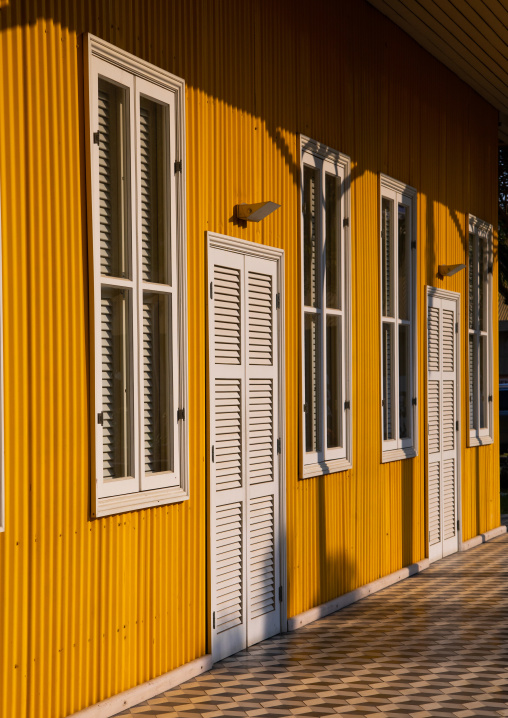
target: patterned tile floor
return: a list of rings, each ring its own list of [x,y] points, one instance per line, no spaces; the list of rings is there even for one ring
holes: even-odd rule
[[[376,716],[424,718],[434,716],[481,717],[508,716],[508,538],[506,534],[482,546],[437,562],[424,572],[399,583],[293,633],[275,637],[216,664],[212,670],[172,690],[120,714],[124,716],[198,717],[247,716]]]

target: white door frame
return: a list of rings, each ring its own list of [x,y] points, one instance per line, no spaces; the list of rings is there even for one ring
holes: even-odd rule
[[[282,249],[207,231],[207,265],[206,277],[208,278],[209,253],[211,249],[223,250],[276,262],[277,291],[280,295],[280,305],[277,311],[277,324],[279,356],[278,361],[278,402],[279,434],[281,441],[279,459],[279,514],[280,580],[282,588],[282,600],[280,604],[280,620],[281,632],[287,632],[287,566],[286,543],[286,426],[285,409],[286,405],[285,394],[285,310],[284,273],[284,250]],[[210,425],[209,418],[207,415],[207,508],[206,512],[207,524],[207,567],[207,613],[208,653],[212,653],[211,639],[212,633],[211,598],[211,556],[210,517],[210,482],[211,470]],[[206,364],[208,409],[211,405],[209,373],[210,360],[208,304],[211,289],[207,286],[206,294],[207,300],[207,313],[206,317],[207,329],[207,360]]]
[[[450,301],[455,303],[458,330],[455,334],[456,368],[457,385],[456,394],[456,416],[459,422],[459,429],[457,433],[457,497],[456,501],[458,526],[457,532],[458,550],[461,551],[462,539],[462,510],[461,471],[462,431],[461,396],[462,392],[461,377],[461,344],[460,293],[431,286],[426,286],[426,303],[425,307],[426,327],[425,385],[426,389],[425,395],[426,399],[425,413],[426,417],[425,426],[425,483],[426,499],[425,503],[426,517],[426,543],[427,549],[426,553],[427,559],[430,555],[429,536],[429,502],[428,479],[429,474],[428,449],[428,321],[429,298],[434,297]]]

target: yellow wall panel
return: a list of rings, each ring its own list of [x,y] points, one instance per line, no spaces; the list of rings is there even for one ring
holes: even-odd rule
[[[0,535],[0,713],[7,716],[14,705],[19,716],[60,718],[207,653],[206,494],[206,271],[205,232],[209,230],[285,248],[288,615],[294,615],[423,558],[426,552],[425,434],[426,408],[426,284],[461,293],[462,511],[463,540],[499,524],[498,435],[493,446],[467,449],[467,273],[440,280],[437,265],[466,261],[468,211],[496,224],[497,112],[364,1],[318,2],[310,17],[304,2],[258,0],[211,2],[201,0],[109,2],[10,0],[0,10],[0,178],[2,213],[5,348],[6,532]],[[186,80],[190,489],[191,501],[92,521],[89,517],[90,448],[89,421],[90,389],[84,95],[82,33],[90,31]],[[298,479],[299,367],[299,132],[352,157],[353,470],[304,481]],[[418,314],[419,456],[412,460],[381,465],[379,307],[379,176],[381,171],[418,189]],[[258,225],[241,226],[232,216],[235,204],[266,200],[278,202],[282,208]]]

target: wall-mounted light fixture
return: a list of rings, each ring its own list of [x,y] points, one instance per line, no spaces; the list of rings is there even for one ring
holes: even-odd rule
[[[249,204],[245,203],[237,205],[236,204],[235,211],[237,219],[247,221],[259,222],[281,206],[280,205],[270,201],[254,204]]]
[[[451,265],[439,265],[438,270],[439,275],[442,277],[448,276],[452,276],[461,270],[465,269],[465,264],[455,264]]]

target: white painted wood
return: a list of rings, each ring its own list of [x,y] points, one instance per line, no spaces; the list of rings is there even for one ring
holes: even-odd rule
[[[188,436],[186,420],[177,417],[178,409],[187,409],[187,371],[185,189],[185,165],[182,161],[182,171],[176,174],[173,169],[175,160],[183,160],[185,147],[185,82],[91,35],[86,35],[85,66],[89,90],[87,96],[87,154],[89,202],[92,216],[91,265],[93,269],[93,287],[90,298],[95,327],[92,348],[95,365],[94,398],[92,411],[96,461],[92,501],[92,516],[188,499]],[[101,403],[108,400],[108,386],[102,391],[101,300],[103,290],[123,288],[128,301],[124,348],[128,355],[127,391],[130,428],[125,442],[131,469],[129,477],[108,478],[104,449],[112,439],[110,424],[101,425],[97,417],[106,410]],[[168,389],[170,400],[169,442],[171,447],[169,470],[151,472],[149,458],[145,462],[145,451],[150,444],[149,431],[145,433],[145,422],[150,420],[150,401],[146,407],[144,385],[153,375],[148,369],[149,358],[144,343],[147,338],[147,318],[144,314],[144,298],[154,294],[165,295],[170,306],[166,336],[170,336],[168,376],[172,382]],[[107,180],[108,154],[108,117],[106,97],[99,97],[99,78],[125,90],[125,117],[124,130],[125,160],[122,175],[126,184],[124,199],[126,244],[124,268],[119,276],[110,276],[108,253],[108,198],[112,195]],[[148,128],[141,112],[140,96],[150,99],[161,108],[161,121],[164,126],[157,152],[164,170],[159,178],[167,211],[163,232],[167,246],[167,284],[147,281],[145,262],[147,222],[145,196],[150,189],[146,182]],[[93,136],[99,130],[99,144],[95,144]],[[137,507],[133,495],[139,498]]]
[[[211,653],[194,660],[162,675],[72,714],[72,718],[109,718],[140,703],[172,689],[189,680],[211,669],[213,664]]]
[[[264,258],[258,250],[254,255],[246,253],[251,246],[228,246],[224,249],[216,235],[210,235],[208,255],[209,302],[210,508],[210,594],[212,655],[215,661],[277,633],[282,629],[279,595],[281,583],[280,550],[280,460],[277,451],[277,439],[281,438],[279,375],[280,371],[278,310],[276,306],[276,296],[279,289],[279,262],[274,257]]]
[[[442,291],[438,293],[429,288],[427,300],[427,487],[429,559],[433,561],[457,551],[459,545],[458,510],[460,441],[458,399],[459,376],[458,355],[458,298],[456,294]]]
[[[427,569],[429,565],[429,559],[424,559],[416,563],[403,568],[393,573],[383,577],[330,601],[315,607],[293,617],[288,620],[288,631],[294,631],[325,616],[329,615],[343,608],[387,587]]]

